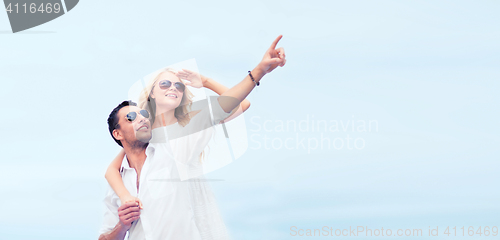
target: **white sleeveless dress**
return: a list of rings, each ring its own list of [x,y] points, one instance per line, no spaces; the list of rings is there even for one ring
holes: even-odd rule
[[[216,100],[211,103],[213,113],[212,117],[209,108],[205,107],[201,108],[199,113],[194,116],[186,126],[182,127],[177,123],[164,127],[158,128],[153,130],[154,139],[164,139],[167,149],[172,153],[178,173],[178,183],[188,187],[189,197],[193,212],[194,220],[203,240],[225,240],[230,238],[219,209],[217,205],[215,197],[208,181],[204,176],[206,162],[200,158],[200,154],[206,149],[207,144],[211,141],[215,132],[214,125],[231,114],[224,112]],[[157,134],[164,134],[165,137],[158,138]]]

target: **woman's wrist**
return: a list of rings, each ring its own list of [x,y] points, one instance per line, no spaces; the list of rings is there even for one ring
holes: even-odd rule
[[[125,200],[129,199],[133,197],[130,193],[123,193],[117,196],[121,199],[119,200]]]
[[[255,81],[255,82],[259,82],[261,79],[266,73],[259,64],[259,65],[252,70],[251,73]]]
[[[204,87],[212,90],[213,86],[213,79],[206,77],[203,76],[201,77],[203,86]]]

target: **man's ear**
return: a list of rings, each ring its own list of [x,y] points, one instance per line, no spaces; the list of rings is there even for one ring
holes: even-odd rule
[[[113,133],[113,137],[117,140],[123,140],[123,136],[121,132],[122,131],[117,130],[119,129],[114,129],[112,133]]]

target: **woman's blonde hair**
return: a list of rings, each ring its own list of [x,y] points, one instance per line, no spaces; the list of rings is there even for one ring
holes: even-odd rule
[[[151,94],[158,81],[161,74],[165,72],[169,72],[176,75],[177,71],[175,69],[167,67],[156,72],[153,76],[148,82],[145,88],[141,92],[140,97],[139,95],[138,105],[140,108],[148,110],[151,114],[151,123],[154,123],[157,114],[156,111],[156,104],[155,99],[151,97]],[[178,123],[183,127],[189,123],[191,118],[189,114],[191,110],[192,102],[194,96],[186,86],[180,105],[175,109],[174,115],[177,119]],[[205,156],[205,150],[200,153],[199,160],[201,164]]]
[[[156,104],[155,99],[151,97],[151,93],[159,80],[160,75],[165,72],[169,72],[176,75],[177,71],[175,69],[167,67],[156,72],[153,76],[148,82],[145,88],[141,92],[140,97],[139,95],[138,105],[140,108],[148,110],[151,114],[151,122],[154,123],[156,115]],[[192,100],[194,96],[190,91],[186,86],[180,105],[175,108],[174,116],[177,118],[178,123],[182,126],[184,126],[189,123],[190,119],[189,111],[191,110]]]

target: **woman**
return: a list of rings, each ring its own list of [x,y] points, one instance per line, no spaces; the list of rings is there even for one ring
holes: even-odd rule
[[[154,153],[175,161],[154,161],[155,167],[148,176],[168,177],[166,181],[147,181],[148,190],[153,198],[160,199],[167,197],[169,193],[164,189],[170,189],[188,194],[193,207],[194,217],[202,239],[224,239],[228,237],[224,225],[217,209],[213,195],[209,187],[202,178],[199,178],[202,173],[202,159],[203,151],[213,133],[210,127],[220,122],[229,120],[248,108],[250,104],[245,98],[265,74],[270,72],[278,66],[284,66],[286,61],[283,48],[275,49],[278,42],[283,36],[279,36],[266,52],[262,60],[254,70],[242,81],[234,87],[229,89],[211,79],[201,76],[187,70],[176,73],[173,69],[164,69],[158,72],[145,88],[139,102],[140,107],[149,111],[154,118],[152,119],[153,137],[150,142],[158,152]],[[111,186],[119,196],[122,203],[129,201],[141,201],[134,197],[126,190],[120,177],[119,169],[124,156],[120,153],[107,170],[106,177]],[[202,107],[197,106],[195,111],[190,111],[193,96],[185,85],[196,87],[207,87],[222,96],[210,103],[214,113],[212,120],[210,117],[209,104],[201,103]],[[196,181],[187,181],[187,184],[172,184],[171,180],[176,178],[181,180],[192,179]],[[190,82],[183,83],[180,78],[186,79]],[[241,101],[241,108],[237,108]]]

